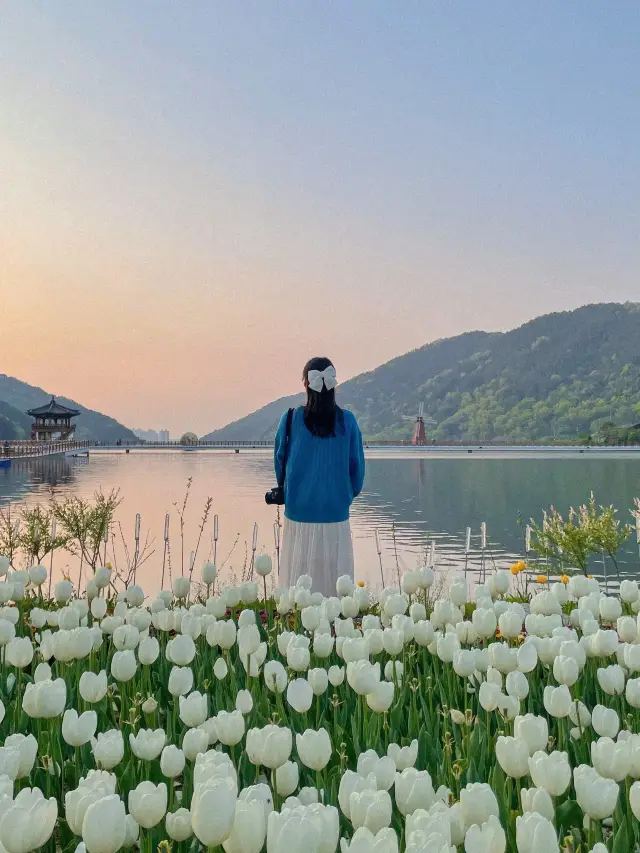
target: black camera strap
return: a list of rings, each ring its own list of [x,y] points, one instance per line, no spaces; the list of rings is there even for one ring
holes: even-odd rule
[[[292,420],[294,409],[290,408],[287,413],[287,416],[285,430],[285,444],[282,468],[282,475],[278,482],[279,488],[283,489],[286,475],[286,469],[289,453],[291,438],[291,430]]]

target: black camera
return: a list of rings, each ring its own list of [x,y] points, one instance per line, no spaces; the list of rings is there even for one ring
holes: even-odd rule
[[[265,500],[266,504],[271,505],[284,505],[284,489],[278,486],[268,491],[265,495]]]

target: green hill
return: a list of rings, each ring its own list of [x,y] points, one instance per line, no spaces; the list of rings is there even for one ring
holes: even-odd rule
[[[0,440],[24,440],[29,438],[31,426],[31,419],[23,412],[10,405],[4,401],[0,399]]]
[[[16,440],[29,438],[31,421],[25,414],[27,410],[47,403],[51,398],[51,393],[4,374],[0,374],[0,439]],[[75,421],[77,425],[76,439],[109,442],[119,439],[125,441],[135,441],[135,436],[131,431],[112,418],[98,412],[89,409],[70,399],[56,395],[56,399],[63,405],[80,410],[81,414]]]
[[[358,416],[364,436],[370,439],[409,439],[412,429],[412,422],[402,418],[415,415],[421,401],[425,406],[425,417],[433,419],[437,425],[428,428],[428,436],[441,440],[489,440],[538,441],[594,434],[610,420],[618,426],[640,422],[640,303],[589,305],[570,312],[559,312],[540,317],[505,333],[472,332],[430,343],[338,386],[338,401]],[[300,404],[303,395],[282,398],[241,419],[207,435],[207,439],[260,439],[272,436],[280,414],[287,407]]]

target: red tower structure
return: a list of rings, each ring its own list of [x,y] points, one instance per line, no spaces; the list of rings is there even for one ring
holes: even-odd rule
[[[424,445],[426,442],[425,427],[423,418],[418,417],[415,424],[412,439],[412,445]]]
[[[420,402],[418,413],[415,417],[415,423],[411,443],[418,446],[427,444],[426,443],[425,423],[436,424],[436,421],[424,417],[424,404]],[[404,416],[404,419],[410,420],[414,420],[414,418],[409,416]]]

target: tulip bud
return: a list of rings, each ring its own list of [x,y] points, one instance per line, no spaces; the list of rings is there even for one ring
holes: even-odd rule
[[[640,782],[634,782],[631,786],[629,793],[629,804],[636,820],[640,820]]]
[[[604,778],[620,782],[629,774],[631,757],[628,743],[622,741],[614,742],[610,737],[601,737],[598,741],[591,744],[591,758],[594,769]]]
[[[179,776],[183,771],[185,764],[185,757],[183,751],[171,743],[163,748],[160,760],[160,766],[162,774],[169,778],[173,778]]]
[[[48,680],[26,685],[22,701],[23,710],[32,718],[39,718],[50,719],[60,715],[63,711],[66,704],[66,682],[61,678],[52,681]]]
[[[228,666],[223,657],[217,658],[213,667],[213,672],[216,679],[220,680],[224,680],[228,673]]]
[[[571,769],[566,752],[555,751],[549,754],[538,750],[529,760],[529,771],[535,786],[544,790],[552,796],[560,796],[565,792],[571,780]]]
[[[318,772],[324,769],[329,761],[332,753],[332,747],[330,738],[326,729],[322,728],[318,732],[308,728],[303,734],[296,734],[296,746],[299,758],[304,765]]]
[[[87,743],[94,737],[97,726],[97,715],[95,711],[86,711],[79,716],[75,709],[70,709],[64,712],[62,723],[62,736],[66,743],[77,748]]]
[[[73,587],[70,581],[65,579],[55,584],[54,589],[54,595],[57,602],[63,604],[70,600],[73,594]]]
[[[174,813],[168,812],[165,818],[165,825],[168,836],[173,840],[180,843],[191,837],[193,833],[191,819],[191,814],[189,810],[185,808],[180,808]]]
[[[117,794],[111,794],[91,803],[86,810],[82,824],[82,837],[88,853],[116,853],[124,845],[127,829],[125,805]]]
[[[26,637],[14,637],[5,647],[5,661],[17,668],[22,669],[29,665],[33,659],[34,649],[30,638]]]
[[[592,711],[591,720],[592,725],[595,731],[599,736],[611,738],[615,738],[619,730],[620,724],[617,712],[613,709],[600,705],[596,705]]]
[[[529,714],[522,716],[517,716],[514,721],[514,733],[516,738],[524,740],[528,746],[529,756],[539,751],[545,751],[547,747],[549,737],[548,730],[548,726],[546,718]]]
[[[486,822],[480,825],[475,824],[469,827],[465,835],[465,850],[469,853],[481,853],[481,851],[496,851],[505,849],[506,841],[506,835],[498,819],[495,815],[491,815]]]
[[[107,770],[113,769],[122,759],[124,755],[124,742],[121,730],[113,729],[103,733],[98,733],[97,738],[92,740],[92,748],[96,763],[101,767]]]
[[[545,687],[543,695],[543,703],[546,710],[552,717],[561,718],[568,716],[572,705],[571,695],[567,686],[564,684],[556,688],[549,686]]]
[[[177,577],[173,582],[173,593],[177,599],[184,599],[188,597],[190,588],[190,582],[188,577]]]
[[[389,826],[392,818],[392,803],[388,792],[366,789],[359,792],[355,791],[350,794],[349,805],[351,819],[354,829],[364,826],[375,834],[381,829]]]
[[[209,745],[209,732],[200,727],[187,730],[183,738],[182,744],[182,748],[185,758],[190,761],[196,761],[199,754],[206,752]],[[217,732],[217,723],[216,725],[216,734]]]
[[[288,797],[295,791],[299,783],[299,770],[297,762],[287,761],[276,768],[275,783],[277,793],[282,797]]]
[[[79,691],[82,698],[85,702],[92,703],[100,702],[106,694],[107,690],[107,680],[106,671],[104,670],[97,674],[89,671],[84,671],[80,677],[79,686]]]
[[[494,711],[497,709],[501,694],[501,690],[499,686],[487,680],[480,685],[478,697],[480,705],[485,711],[490,712]]]
[[[516,737],[507,737],[501,736],[497,738],[495,749],[496,757],[501,767],[507,776],[517,779],[521,778],[529,773],[529,748],[527,743],[524,739]]]
[[[113,656],[111,663],[111,674],[116,681],[127,682],[131,680],[136,673],[137,667],[137,663],[133,650],[124,650],[122,651],[116,651]]]
[[[328,679],[332,686],[337,687],[344,683],[345,675],[345,668],[336,665],[332,665],[328,671]]]
[[[367,694],[366,699],[368,707],[376,713],[386,713],[392,705],[393,701],[395,687],[391,681],[383,681],[376,684],[371,692]],[[401,679],[401,672],[397,678]]]
[[[194,679],[193,672],[190,667],[173,666],[169,674],[168,689],[172,696],[176,697],[186,695],[192,689]]]
[[[625,682],[625,677],[623,669],[619,665],[615,664],[604,668],[598,668],[597,673],[598,682],[603,691],[609,695],[619,695],[624,692]]]
[[[154,697],[150,696],[142,703],[141,708],[144,714],[148,715],[152,715],[156,711],[158,704]]]
[[[537,812],[552,822],[555,818],[555,809],[551,798],[548,792],[543,789],[537,788],[523,789],[521,791],[522,805],[523,813],[532,812]]]
[[[208,716],[208,703],[206,694],[202,695],[199,691],[194,691],[187,696],[179,695],[179,714],[180,718],[185,725],[189,727],[194,728],[202,724]]]
[[[248,690],[239,690],[236,699],[235,707],[241,714],[246,715],[250,713],[253,708],[253,700],[251,694]]]
[[[210,779],[206,784],[196,784],[191,804],[191,817],[194,834],[205,847],[214,847],[220,845],[231,833],[234,823],[237,801],[237,788],[235,782],[227,777]]]
[[[209,585],[213,584],[215,582],[217,571],[215,564],[211,562],[208,562],[203,565],[201,574],[203,583]]]
[[[516,818],[516,842],[519,853],[539,853],[539,851],[559,851],[558,840],[554,826],[547,818],[536,812],[530,812]]]
[[[603,779],[594,768],[588,765],[579,765],[573,772],[577,802],[585,814],[594,820],[599,821],[611,816],[616,807],[619,791],[618,784],[611,779]]]
[[[484,783],[470,783],[462,790],[460,796],[460,806],[465,823],[468,827],[474,824],[481,825],[489,820],[492,814],[499,819],[499,809],[496,797],[490,786]]]
[[[507,674],[506,679],[506,688],[508,695],[514,697],[520,701],[525,700],[529,693],[529,683],[524,673],[516,670]]]
[[[241,798],[237,801],[235,815],[231,833],[223,842],[224,853],[260,853],[265,842],[267,825],[267,816],[263,802],[259,799],[247,800]]]
[[[324,694],[327,689],[329,680],[327,671],[323,668],[318,668],[314,669],[310,669],[307,674],[307,679],[313,691],[314,695],[319,696]]]
[[[305,713],[310,709],[313,699],[313,691],[307,679],[299,678],[289,683],[286,694],[287,702],[293,709],[299,713]]]
[[[387,750],[387,754],[395,763],[397,771],[401,772],[406,769],[414,766],[418,756],[418,742],[415,738],[409,746],[401,747],[395,743],[389,743]]]
[[[134,789],[129,791],[128,799],[129,811],[139,825],[145,829],[150,829],[157,825],[166,814],[167,806],[167,787],[164,782],[156,786],[151,781],[143,781]]]
[[[5,738],[4,745],[5,749],[12,750],[17,747],[19,758],[15,779],[22,779],[29,776],[34,766],[38,750],[38,743],[35,737],[31,734],[26,736],[21,733],[16,733]],[[6,792],[0,789],[0,795]],[[13,790],[13,786],[11,784],[11,794]]]
[[[243,716],[238,710],[231,712],[220,711],[216,717],[216,727],[218,738],[222,744],[229,746],[233,746],[240,742],[244,736],[245,732],[245,725]]]
[[[430,774],[425,770],[419,771],[412,767],[396,774],[395,783],[395,794],[396,804],[401,814],[405,817],[419,809],[429,810],[433,804],[435,797]]]

